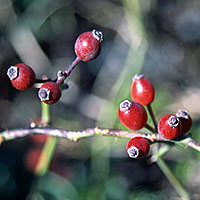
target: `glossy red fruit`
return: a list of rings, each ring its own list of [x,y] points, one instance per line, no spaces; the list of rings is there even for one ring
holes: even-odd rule
[[[151,103],[152,103],[153,99],[154,101],[155,92],[154,88],[150,81],[144,77],[145,76],[141,74],[137,74],[133,77],[132,81],[131,90],[131,96],[133,100],[143,105],[147,105]]]
[[[32,68],[31,69],[28,65],[20,63],[21,64],[17,64],[14,66],[12,66],[7,70],[7,74],[10,79],[12,84],[16,89],[21,90],[25,90],[31,88],[35,82],[35,73]]]
[[[186,110],[179,110],[175,115],[178,117],[181,122],[182,126],[181,136],[182,135],[183,135],[189,131],[191,129],[192,125],[192,119],[189,114]]]
[[[120,106],[118,110],[118,115],[119,119],[124,126],[130,129],[134,130],[138,130],[142,128],[146,125],[148,117],[146,111],[142,105],[138,103],[133,101],[126,100],[121,103],[120,102]]]
[[[126,147],[127,152],[129,156],[129,157],[134,158],[139,158],[144,157],[148,154],[150,149],[150,145],[148,141],[144,138],[140,137],[136,137],[131,139],[130,139]]]
[[[169,139],[173,139],[177,137],[181,132],[182,126],[180,121],[179,118],[174,115],[170,114],[167,114],[165,115],[159,120],[158,125],[158,131],[164,138]]]
[[[61,90],[57,84],[53,82],[47,82],[43,84],[40,89],[38,93],[38,95],[41,101],[47,104],[53,104],[55,103],[60,99],[61,95]]]
[[[80,60],[84,61],[85,62],[90,61],[94,59],[100,54],[101,48],[101,43],[103,40],[103,36],[102,32],[94,30],[91,32],[85,32],[80,35],[77,39],[75,43],[75,47],[74,47],[76,55],[80,58]]]

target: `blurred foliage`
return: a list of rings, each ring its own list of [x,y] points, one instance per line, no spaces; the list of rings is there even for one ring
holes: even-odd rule
[[[7,129],[29,126],[29,120],[37,120],[40,116],[41,109],[35,88],[28,91],[16,91],[11,85],[6,75],[6,71],[9,66],[21,62],[28,64],[35,70],[38,78],[44,75],[54,78],[58,70],[64,70],[75,58],[73,46],[77,36],[84,31],[95,29],[100,30],[104,33],[104,39],[100,56],[96,60],[86,63],[80,62],[67,81],[69,89],[63,92],[60,102],[51,106],[52,121],[55,126],[63,128],[77,130],[100,125],[109,128],[120,128],[124,129],[117,119],[117,111],[119,103],[130,96],[131,79],[135,73],[142,73],[152,81],[156,90],[156,99],[152,106],[155,111],[157,119],[167,112],[175,113],[179,108],[187,109],[193,118],[194,124],[192,129],[193,137],[199,141],[199,133],[200,109],[199,104],[200,66],[200,1],[196,0],[151,0],[147,1],[143,0],[92,0],[0,0],[0,111],[0,126]],[[63,140],[59,140],[49,172],[44,176],[39,178],[34,176],[26,167],[24,156],[28,150],[36,145],[30,138],[22,139],[3,144],[0,149],[0,199],[27,199],[70,200],[68,199],[90,200],[97,199],[101,200],[134,199],[142,200],[149,199],[174,199],[177,195],[156,164],[148,164],[148,158],[137,160],[132,160],[127,157],[125,150],[126,140],[101,137],[95,137],[75,143]],[[199,154],[190,150],[173,149],[165,158],[175,174],[194,195],[198,200],[200,183]]]

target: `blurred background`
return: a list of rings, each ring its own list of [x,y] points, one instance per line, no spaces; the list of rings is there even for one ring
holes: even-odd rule
[[[37,89],[31,89],[27,91],[18,91],[11,85],[6,73],[9,66],[22,62],[31,66],[39,79],[44,75],[50,78],[55,78],[57,71],[66,69],[75,58],[73,46],[76,39],[82,32],[95,29],[103,31],[104,39],[100,56],[95,60],[85,63],[81,61],[66,82],[70,88],[64,91],[60,101],[51,107],[52,126],[72,130],[81,130],[85,128],[97,126],[125,129],[120,123],[117,117],[118,104],[125,99],[130,99],[130,90],[132,77],[137,73],[143,73],[155,86],[156,96],[152,106],[158,121],[163,114],[174,113],[181,108],[188,110],[193,119],[192,137],[200,142],[199,132],[200,110],[199,102],[200,92],[200,1],[192,0],[97,0],[0,0],[0,127],[8,129],[28,127],[31,120],[39,120],[41,113],[41,105],[37,95]],[[140,200],[153,199],[180,199],[177,193],[160,170],[156,163],[149,164],[150,155],[146,158],[138,160],[128,158],[125,148],[128,140],[105,137],[94,137],[80,140],[77,144],[63,139],[59,139],[48,172],[43,176],[34,176],[34,170],[47,137],[27,137],[19,140],[2,143],[0,150],[0,199],[55,200],[129,200],[136,199]],[[200,154],[194,150],[173,148],[164,158],[174,174],[190,192],[194,199],[200,199],[199,193],[200,181]]]

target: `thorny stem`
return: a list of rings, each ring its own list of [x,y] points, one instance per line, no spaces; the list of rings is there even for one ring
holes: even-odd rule
[[[97,127],[93,128],[89,128],[81,131],[72,131],[63,129],[51,128],[47,127],[47,128],[43,127],[39,128],[38,127],[34,128],[19,129],[9,130],[5,130],[0,133],[0,138],[1,142],[12,140],[23,137],[35,134],[42,134],[59,137],[68,139],[75,142],[79,140],[80,139],[90,137],[95,135],[112,136],[121,138],[125,138],[142,137],[147,139],[151,142],[161,142],[184,145],[186,147],[190,147],[200,152],[200,143],[190,138],[188,138],[178,141],[174,140],[170,140],[163,138],[160,134],[156,133],[148,134],[150,133],[124,131],[117,129],[109,129]]]

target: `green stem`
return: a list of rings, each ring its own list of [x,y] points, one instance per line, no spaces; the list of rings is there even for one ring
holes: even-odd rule
[[[162,146],[158,149],[156,147],[156,152],[154,153],[153,154],[151,158],[150,157],[150,162],[156,162],[159,156],[160,157],[161,157],[168,153],[171,149],[172,147],[172,145],[166,144]],[[152,150],[153,152],[153,149]]]
[[[190,199],[190,195],[189,194],[186,190],[181,184],[175,177],[170,169],[165,162],[161,157],[157,157],[157,161],[156,161],[158,165],[162,171],[165,175],[169,182],[170,182],[177,192],[181,197],[184,200],[188,200]]]
[[[50,121],[50,108],[48,104],[41,102],[41,109],[42,109],[41,113],[41,117],[42,121],[48,124]]]
[[[40,158],[37,165],[35,169],[35,174],[39,176],[41,176],[45,175],[48,170],[56,147],[57,139],[56,137],[48,136],[48,137],[43,148],[42,152],[40,156]],[[42,121],[48,124],[50,121],[50,107],[49,105],[42,102],[42,111],[41,115]]]

